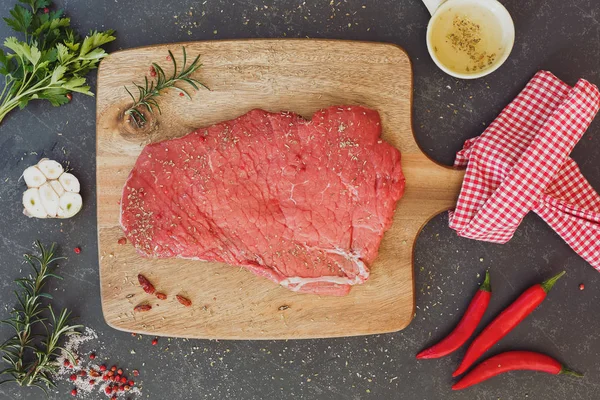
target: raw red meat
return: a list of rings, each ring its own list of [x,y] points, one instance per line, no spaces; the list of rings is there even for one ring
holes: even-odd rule
[[[124,187],[121,204],[121,224],[128,239],[144,256],[162,258],[176,257],[220,262],[243,267],[295,291],[332,295],[346,295],[354,284],[364,283],[369,278],[369,265],[375,260],[383,233],[390,227],[396,203],[403,194],[405,184],[400,163],[400,152],[380,139],[381,128],[379,115],[376,111],[357,106],[329,107],[317,112],[310,121],[292,113],[271,113],[261,110],[254,110],[235,119],[197,130],[183,137],[147,145],[141,153]]]

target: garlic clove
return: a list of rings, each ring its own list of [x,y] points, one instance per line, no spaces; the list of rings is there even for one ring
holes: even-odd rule
[[[58,178],[58,180],[64,189],[65,191],[70,192],[79,193],[80,189],[80,184],[77,178],[73,175],[65,172]]]
[[[53,160],[48,159],[44,158],[37,164],[37,166],[41,172],[45,175],[47,179],[58,179],[61,174],[62,174],[64,170],[61,164]]]
[[[29,166],[23,173],[23,177],[26,184],[29,188],[35,188],[39,187],[44,184],[47,180],[45,175],[35,166]]]
[[[24,214],[30,217],[43,218],[47,218],[47,213],[44,207],[43,207],[38,188],[30,188],[24,192],[23,197]]]
[[[46,183],[39,188],[39,193],[42,204],[47,213],[48,217],[56,217],[58,211],[59,205],[59,197],[50,184]]]
[[[52,180],[48,182],[51,186],[54,191],[56,192],[59,197],[63,195],[65,192],[65,190],[58,180]]]
[[[60,208],[59,217],[62,218],[69,218],[73,216],[78,213],[81,209],[82,205],[82,198],[78,193],[66,192],[60,197],[59,204]]]

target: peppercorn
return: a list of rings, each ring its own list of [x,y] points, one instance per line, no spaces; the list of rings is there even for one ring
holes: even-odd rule
[[[100,371],[104,372],[105,371],[107,370],[106,364],[105,366],[104,364],[99,367]]]
[[[158,338],[154,338],[151,343],[153,346],[157,345],[158,343]]]
[[[139,371],[136,369],[133,370],[133,375],[137,377],[138,375],[139,377]]]
[[[93,379],[91,379],[89,382],[90,385],[93,385],[97,382]]]
[[[77,379],[77,375],[75,374],[71,374],[70,376],[70,380],[73,381],[75,381]]]
[[[584,284],[582,282],[579,286],[579,290],[583,291],[585,288]]]
[[[79,372],[79,376],[84,377],[87,375],[86,371],[83,370]]]
[[[72,96],[73,97],[71,93],[67,93],[66,96],[69,102],[72,100]]]
[[[134,381],[133,380],[129,380],[128,384],[131,386],[134,386]]]
[[[117,367],[113,365],[112,367],[111,365],[110,371],[114,371],[113,372],[117,370]]]
[[[75,387],[73,390],[72,388],[71,395],[73,396],[77,396],[77,390]]]
[[[117,373],[118,375],[122,375],[123,374],[123,370],[122,369],[118,369]]]
[[[75,254],[79,254],[81,253],[81,249],[79,247],[75,247],[74,250]]]
[[[96,356],[95,353],[91,353],[89,356],[90,359],[93,360],[97,357]]]
[[[128,381],[126,377],[122,377],[120,381],[122,383],[127,383]]]

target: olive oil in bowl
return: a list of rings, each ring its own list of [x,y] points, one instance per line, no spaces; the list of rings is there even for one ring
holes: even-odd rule
[[[508,12],[498,3],[494,0],[489,2],[492,7],[486,6],[486,1],[451,0],[446,3],[435,13],[430,22],[427,35],[427,41],[430,53],[437,65],[451,75],[462,78],[476,78],[487,74],[491,72],[504,62],[511,50],[514,40],[514,28]],[[501,15],[493,8],[496,2],[507,15]],[[508,16],[509,24],[502,18]]]

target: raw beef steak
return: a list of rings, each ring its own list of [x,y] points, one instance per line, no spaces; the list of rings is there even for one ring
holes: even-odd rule
[[[381,128],[379,115],[376,111],[357,106],[329,107],[317,112],[310,121],[292,113],[271,113],[256,109],[235,119],[197,130],[183,137],[147,145],[141,153],[124,187],[121,204],[121,224],[128,239],[144,256],[162,258],[176,257],[221,262],[246,268],[256,274],[270,279],[293,291],[332,295],[346,295],[352,285],[364,283],[369,278],[369,265],[375,260],[383,234],[390,227],[396,203],[403,194],[405,182],[401,169],[399,151],[380,139]]]

